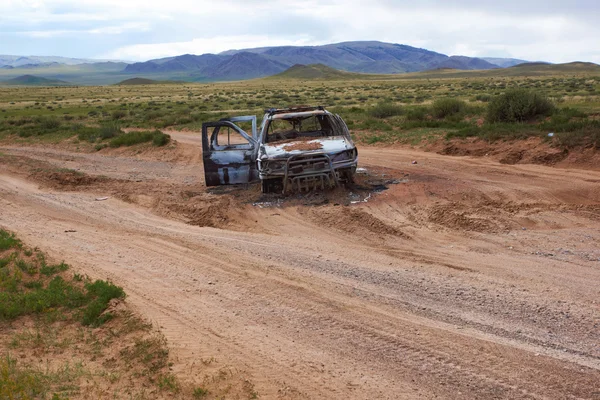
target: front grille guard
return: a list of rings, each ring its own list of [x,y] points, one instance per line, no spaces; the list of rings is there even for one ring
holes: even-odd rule
[[[299,192],[306,191],[319,187],[324,190],[327,183],[327,187],[333,187],[338,186],[339,182],[330,157],[324,153],[313,153],[308,155],[304,154],[293,155],[287,159],[285,167],[285,173],[283,183],[283,195],[291,188],[292,190],[296,187]]]

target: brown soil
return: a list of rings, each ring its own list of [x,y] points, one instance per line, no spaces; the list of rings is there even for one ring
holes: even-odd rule
[[[84,155],[56,149],[2,147],[0,182],[0,225],[77,266],[93,277],[113,279],[129,293],[128,301],[159,326],[174,356],[173,371],[182,377],[201,373],[204,359],[251,382],[260,398],[370,398],[409,399],[600,398],[600,312],[598,283],[600,279],[600,173],[580,163],[572,168],[572,153],[554,164],[562,168],[523,163],[531,158],[530,151],[509,157],[490,146],[461,157],[398,148],[360,147],[360,166],[367,170],[357,184],[382,182],[388,189],[365,196],[358,186],[336,194],[264,198],[256,187],[213,189],[204,188],[198,135],[173,132],[174,148],[136,155],[109,151]],[[39,168],[70,168],[89,178],[69,177],[32,173],[33,163]],[[359,192],[358,201],[347,201]]]

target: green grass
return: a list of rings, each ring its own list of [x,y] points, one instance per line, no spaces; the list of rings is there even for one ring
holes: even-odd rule
[[[4,230],[0,229],[0,251],[9,250],[7,249],[16,248],[21,248],[22,244],[20,240],[16,238],[14,234]]]
[[[82,286],[79,280],[72,278],[67,280],[60,274],[68,270],[68,265],[64,263],[53,265],[47,265],[44,257],[31,258],[27,261],[19,256],[22,248],[21,242],[12,234],[4,230],[0,230],[0,236],[4,251],[15,249],[13,253],[0,259],[0,322],[13,320],[23,315],[40,315],[50,311],[59,309],[66,313],[71,312],[75,313],[83,325],[99,326],[110,319],[113,315],[104,312],[112,299],[125,297],[124,291],[110,282],[99,280],[92,282],[87,280]]]
[[[65,399],[80,396],[83,384],[87,394],[95,398],[102,397],[103,383],[117,384],[118,390],[126,390],[129,398],[146,398],[148,387],[166,392],[168,396],[175,395],[177,399],[193,397],[192,388],[182,388],[176,376],[170,372],[169,354],[165,338],[152,329],[152,325],[126,310],[118,310],[114,316],[106,311],[112,299],[123,299],[125,295],[123,289],[107,281],[90,279],[80,274],[70,275],[68,264],[49,264],[41,251],[27,247],[10,232],[0,228],[0,242],[4,246],[0,253],[0,330],[9,334],[0,339],[0,399]],[[85,365],[104,356],[107,349],[120,353],[121,357],[106,360],[89,370]],[[129,385],[132,380],[143,383],[141,392],[131,391]],[[30,316],[27,327],[13,321],[24,316]],[[74,349],[74,355],[60,355]],[[113,323],[104,325],[111,318]],[[95,329],[103,324],[103,330]],[[20,356],[13,358],[12,352]]]
[[[164,128],[199,131],[203,122],[218,120],[229,115],[258,115],[259,121],[265,108],[304,104],[320,104],[341,115],[361,143],[372,143],[396,141],[409,130],[434,129],[447,129],[450,135],[462,136],[482,134],[492,137],[496,128],[498,137],[520,137],[524,129],[515,125],[518,135],[509,135],[504,132],[506,123],[518,124],[524,119],[537,127],[530,132],[552,129],[563,139],[553,142],[558,146],[580,144],[589,146],[596,142],[594,125],[584,123],[595,120],[600,113],[600,76],[581,72],[581,67],[573,66],[550,68],[539,66],[544,74],[527,76],[518,73],[518,68],[499,71],[480,72],[405,74],[401,76],[380,76],[375,79],[365,76],[350,80],[325,78],[316,80],[270,79],[229,83],[117,86],[100,87],[14,88],[0,88],[0,138],[26,142],[58,142],[76,137],[84,147],[89,141],[89,149],[101,150],[109,146],[125,146],[137,143],[152,143],[156,146],[168,144],[168,137],[141,133],[123,134],[131,128],[137,128],[149,133]],[[528,108],[499,119],[489,118],[488,108],[512,91],[524,91],[552,101],[559,110],[564,108],[576,111],[570,116],[558,111],[551,115],[551,121],[544,121],[550,114],[540,113],[530,121]],[[555,74],[545,74],[554,68]],[[580,136],[586,140],[571,140]],[[531,72],[530,67],[521,70]],[[485,128],[479,126],[485,120]]]

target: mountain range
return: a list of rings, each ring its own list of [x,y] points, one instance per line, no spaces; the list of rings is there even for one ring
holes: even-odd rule
[[[499,71],[528,61],[518,59],[504,58],[480,58],[461,56],[450,56],[429,50],[406,45],[373,41],[357,41],[315,46],[290,46],[266,47],[230,50],[217,54],[206,54],[198,55],[188,54],[133,63],[58,57],[0,55],[0,82],[26,74],[67,81],[76,85],[95,85],[112,84],[135,77],[163,81],[196,81],[200,82],[242,80],[277,75],[296,65],[322,66],[303,73],[331,76],[333,72],[318,70],[325,66],[345,73],[378,74],[401,74],[414,72],[455,70],[462,71]]]
[[[476,70],[500,68],[500,66],[484,59],[461,56],[449,56],[424,49],[404,45],[372,41],[362,41],[360,42],[347,42],[318,46],[286,46],[231,50],[219,54],[187,55],[152,60],[130,64],[125,68],[124,72],[134,74],[157,73],[190,73],[199,79],[212,80],[233,80],[263,77],[280,73],[294,65],[301,64],[305,65],[322,64],[343,71],[363,73],[391,74],[422,71],[431,69],[448,68],[463,70]]]

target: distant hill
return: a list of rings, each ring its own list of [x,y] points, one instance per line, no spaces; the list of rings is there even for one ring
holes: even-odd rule
[[[68,65],[75,65],[87,63],[93,63],[111,61],[109,60],[99,60],[89,59],[73,58],[54,56],[29,56],[7,55],[0,55],[0,66],[4,66],[6,65],[18,68],[22,67],[26,65],[32,66],[52,63]]]
[[[0,67],[0,81],[4,81],[26,75],[42,76],[48,79],[54,79],[68,82],[73,85],[100,85],[113,84],[125,79],[132,78],[131,74],[125,74],[121,71],[128,65],[124,63],[106,62],[98,62],[96,63],[88,63],[73,65],[57,64],[27,68],[7,67]],[[155,76],[152,79],[169,79],[170,77]]]
[[[127,79],[120,82],[115,85],[145,85],[162,84],[166,84],[183,83],[185,82],[179,81],[172,81],[154,80],[145,78],[141,78],[137,77],[135,78]]]
[[[229,59],[230,57],[211,54],[206,54],[198,56],[186,54],[180,56],[146,61],[148,62],[135,63],[127,65],[124,70],[125,73],[167,73],[185,71],[202,71],[213,68],[222,62]]]
[[[56,79],[49,79],[32,75],[21,75],[23,76],[16,77],[3,82],[2,83],[6,85],[13,85],[36,86],[59,86],[70,85],[70,83],[68,82]]]
[[[444,68],[448,68],[462,70],[481,70],[496,69],[501,67],[496,65],[482,59],[477,58],[473,58],[462,56],[451,56],[446,60],[442,62],[436,67],[437,69]]]
[[[348,42],[319,46],[291,46],[269,47],[227,51],[219,54],[185,55],[154,60],[128,65],[123,72],[132,74],[179,73],[186,73],[199,79],[210,80],[234,80],[255,78],[278,74],[297,64],[306,65],[321,64],[341,71],[365,73],[391,74],[422,71],[438,68],[449,67],[464,70],[499,68],[498,66],[481,59],[461,56],[449,56],[424,49],[404,45],[371,41]]]
[[[533,74],[538,74],[569,73],[596,73],[600,74],[600,65],[588,62],[575,62],[560,64],[550,64],[542,62],[537,62],[533,63],[526,63],[517,65],[506,69],[506,74],[512,74],[517,73],[524,74],[528,73]]]
[[[338,80],[363,79],[369,76],[364,74],[346,72],[335,69],[322,64],[316,64],[306,65],[296,64],[283,72],[269,77],[269,79],[288,79],[311,80]]]
[[[483,60],[502,68],[506,68],[525,63],[529,63],[530,61],[523,60],[519,59],[509,58],[500,58],[486,57],[482,57]]]
[[[458,78],[481,77],[522,77],[574,75],[583,76],[600,76],[600,65],[587,62],[576,62],[561,64],[550,64],[542,62],[526,63],[507,68],[488,70],[478,70],[468,71],[453,69],[438,69],[421,72],[406,74],[397,78],[401,79],[438,78]]]

